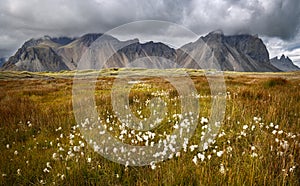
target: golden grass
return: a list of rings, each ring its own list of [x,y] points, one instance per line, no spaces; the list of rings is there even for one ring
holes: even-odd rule
[[[226,115],[220,133],[225,132],[217,138],[215,144],[205,151],[205,158],[202,162],[198,157],[197,166],[192,160],[197,154],[203,152],[198,150],[192,151],[188,148],[187,152],[181,151],[180,156],[156,164],[155,170],[151,166],[137,167],[127,167],[110,161],[97,154],[82,138],[74,117],[72,107],[72,76],[75,72],[45,73],[11,72],[0,72],[0,175],[0,185],[30,185],[41,184],[74,185],[94,184],[99,185],[300,185],[300,173],[300,73],[240,73],[226,72],[224,76],[227,88]],[[154,97],[151,92],[167,91],[170,96],[162,98],[168,103],[169,114],[167,118],[171,115],[180,112],[177,91],[166,81],[161,78],[144,78],[146,86],[140,86],[136,84],[130,93],[130,101],[133,114],[139,116],[137,110],[141,108],[141,112],[146,118],[150,114],[143,102]],[[117,71],[106,70],[98,79],[95,96],[100,116],[104,118],[111,117],[116,130],[118,120],[112,111],[110,91]],[[211,100],[208,83],[202,71],[188,70],[198,92],[204,96],[200,98],[200,117],[209,117]],[[201,127],[198,127],[194,136],[189,143],[189,147],[199,142]],[[160,134],[172,130],[169,126],[163,126],[154,131]],[[84,143],[79,151],[74,151],[75,146],[79,146]],[[126,73],[126,69],[120,69],[119,73]],[[220,157],[216,154],[220,151],[224,152]],[[75,155],[71,157],[67,155],[68,151]],[[168,124],[166,119],[163,124]]]

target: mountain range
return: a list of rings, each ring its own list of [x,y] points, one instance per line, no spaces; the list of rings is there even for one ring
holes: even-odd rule
[[[125,46],[116,50],[103,66],[106,67],[127,67],[131,65],[133,61],[149,68],[182,68],[209,69],[216,68],[220,70],[228,71],[273,72],[282,71],[299,70],[290,65],[279,65],[274,59],[270,60],[268,51],[262,40],[256,36],[247,34],[227,36],[218,30],[201,37],[195,42],[188,43],[177,49],[172,48],[163,43],[150,41],[151,42],[141,43],[136,39],[125,41],[121,41],[111,36],[105,36],[104,42],[110,46]],[[103,34],[87,34],[77,38],[72,38],[64,37],[54,38],[47,36],[41,38],[28,40],[18,49],[16,53],[7,60],[2,66],[2,70],[41,71],[49,71],[76,70],[79,62],[82,56],[92,43],[98,39]],[[288,62],[279,62],[292,64],[288,57]],[[89,68],[95,68],[89,65]]]
[[[296,71],[300,70],[300,68],[298,66],[294,65],[294,64],[291,59],[287,56],[286,58],[285,55],[282,55],[279,59],[277,56],[271,59],[270,60],[271,64],[277,68],[283,71]]]

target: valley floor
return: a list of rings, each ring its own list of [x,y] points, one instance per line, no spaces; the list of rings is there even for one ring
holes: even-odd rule
[[[212,84],[206,78],[213,73],[199,70],[149,70],[107,69],[100,73],[93,71],[79,72],[69,71],[53,73],[49,72],[37,73],[0,71],[0,185],[33,185],[37,184],[78,185],[90,184],[103,185],[300,185],[300,72],[274,73],[223,72],[223,76],[226,88],[226,109],[225,116],[214,142],[204,150],[199,149],[201,138],[206,132],[213,108],[211,104],[213,97],[210,89]],[[96,107],[99,117],[107,127],[109,133],[124,143],[139,146],[147,146],[152,142],[156,144],[161,139],[167,139],[180,122],[182,107],[180,92],[164,77],[176,74],[181,75],[175,80],[180,83],[183,77],[188,77],[193,83],[198,94],[192,96],[199,100],[199,118],[194,134],[179,152],[174,153],[169,159],[146,166],[126,166],[110,161],[94,151],[93,146],[83,137],[81,125],[76,122],[74,115],[73,89],[74,83],[73,78],[76,73],[91,78],[95,78],[95,99]],[[114,110],[112,103],[114,96],[111,91],[118,78],[127,78],[132,88],[128,94],[131,114],[141,119],[149,118],[152,114],[150,104],[151,99],[160,97],[166,104],[165,114],[158,127],[152,129],[151,133],[134,131],[128,127],[123,126]]]

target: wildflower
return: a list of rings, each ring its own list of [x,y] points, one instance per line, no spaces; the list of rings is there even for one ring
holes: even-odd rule
[[[218,136],[219,138],[226,135],[224,131],[222,131]]]
[[[45,180],[40,180],[41,185],[42,184],[46,184],[47,183],[43,181]]]
[[[248,127],[248,125],[243,125],[243,129],[246,130]]]
[[[219,170],[221,174],[225,174],[225,169],[223,164],[221,162],[220,167],[220,169]]]
[[[211,159],[211,155],[207,155],[207,159],[210,160]]]
[[[61,180],[64,180],[65,179],[65,175],[63,173],[60,177]]]
[[[49,173],[50,171],[46,168],[42,171],[45,173]]]
[[[201,124],[208,123],[208,119],[204,117],[201,117],[201,121],[200,122]]]
[[[74,146],[73,149],[75,152],[79,152],[80,151],[80,147],[78,146]]]
[[[251,146],[251,150],[254,151],[256,149],[255,146]]]
[[[198,145],[192,145],[191,144],[190,149],[192,153],[195,149],[196,147],[197,149]]]
[[[293,172],[296,167],[297,166],[292,166],[291,168],[290,166],[289,172]]]
[[[272,133],[274,135],[278,132],[275,130],[273,130]]]
[[[21,169],[17,169],[17,174],[20,175],[21,175]]]
[[[203,150],[207,150],[208,148],[208,143],[206,141],[203,145]]]
[[[279,133],[277,134],[282,134],[284,132],[281,130],[277,132]]]
[[[6,148],[9,149],[10,147],[9,143],[8,145],[7,143]]]
[[[59,131],[63,128],[60,126],[59,128],[55,129],[55,131]]]
[[[156,169],[156,166],[154,162],[151,162],[150,165],[152,170]]]
[[[28,128],[29,127],[33,126],[32,125],[30,121],[27,121]]]
[[[52,168],[50,164],[50,162],[47,162],[46,164],[47,168],[53,169]]]
[[[221,157],[223,155],[223,151],[218,151],[217,154],[218,157]]]
[[[232,152],[232,147],[230,146],[229,145],[226,149],[227,154],[228,153]]]
[[[247,135],[243,130],[241,133],[241,136],[246,136]]]
[[[205,157],[205,155],[200,153],[197,154],[197,155],[200,160],[203,161],[204,161]]]
[[[197,156],[194,156],[193,160],[191,161],[195,162],[193,163],[197,165]]]
[[[89,158],[91,157],[87,158],[87,162],[90,163],[91,163],[91,158]]]
[[[14,155],[18,155],[18,151],[16,149],[14,152]]]
[[[258,154],[254,152],[249,156],[253,158],[258,157]]]

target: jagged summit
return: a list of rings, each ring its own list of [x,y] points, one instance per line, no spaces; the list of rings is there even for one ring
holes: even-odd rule
[[[294,65],[294,64],[291,59],[287,56],[286,57],[283,53],[279,59],[278,56],[275,57],[270,60],[272,65],[283,71],[296,71],[300,70],[300,68],[298,66]]]

